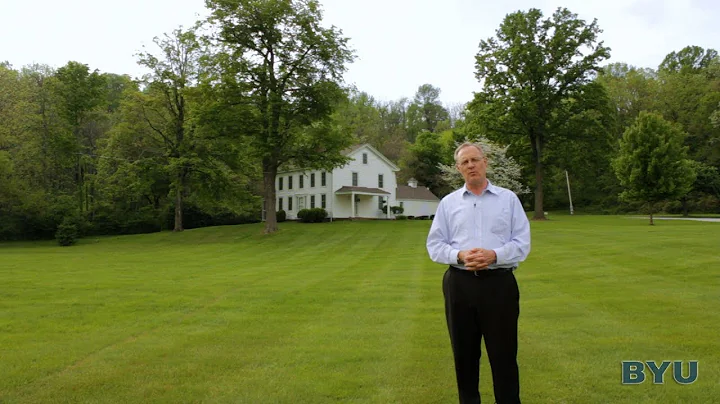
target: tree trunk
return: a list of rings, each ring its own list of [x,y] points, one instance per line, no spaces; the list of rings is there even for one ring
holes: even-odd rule
[[[681,202],[682,200],[682,205],[683,217],[688,217],[689,215],[687,199],[687,196],[683,196]]]
[[[650,212],[650,225],[654,225],[653,217],[653,213],[651,210]]]
[[[533,220],[544,220],[545,216],[543,206],[543,185],[544,169],[542,161],[541,137],[539,134],[535,136],[534,148],[535,160],[535,177],[536,181],[535,192],[534,215]]]
[[[266,214],[266,219],[264,233],[267,234],[273,233],[278,230],[276,210],[276,200],[275,181],[277,173],[277,164],[273,164],[270,159],[264,159],[263,162],[264,195]]]
[[[184,230],[183,223],[183,200],[184,178],[184,174],[182,168],[178,174],[176,188],[175,209],[174,232],[181,232]]]

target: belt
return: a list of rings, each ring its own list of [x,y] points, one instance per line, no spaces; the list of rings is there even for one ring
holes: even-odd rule
[[[502,267],[472,271],[466,269],[460,268],[450,265],[449,268],[458,272],[470,274],[471,272],[474,276],[479,277],[493,275],[498,275],[504,273],[510,273],[514,271],[518,266],[508,267]]]

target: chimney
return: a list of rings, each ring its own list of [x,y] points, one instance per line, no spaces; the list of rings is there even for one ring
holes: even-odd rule
[[[408,186],[409,186],[413,188],[417,188],[418,182],[417,184],[417,180],[413,178],[411,178],[408,182]]]

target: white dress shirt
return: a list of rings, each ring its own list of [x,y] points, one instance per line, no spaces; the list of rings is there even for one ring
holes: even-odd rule
[[[439,204],[427,238],[427,249],[431,260],[437,263],[450,265],[463,269],[467,268],[457,262],[458,251],[476,248],[492,249],[496,254],[498,260],[487,269],[507,268],[516,267],[518,263],[526,259],[530,251],[530,226],[522,205],[515,193],[507,189],[492,185],[489,181],[486,189],[478,196],[470,192],[465,185],[461,188],[444,197]]]

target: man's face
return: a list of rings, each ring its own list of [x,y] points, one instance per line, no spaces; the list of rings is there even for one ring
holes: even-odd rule
[[[483,154],[475,147],[465,147],[458,152],[458,157],[456,162],[456,166],[462,175],[467,185],[481,186],[485,185],[487,164],[487,160]]]

